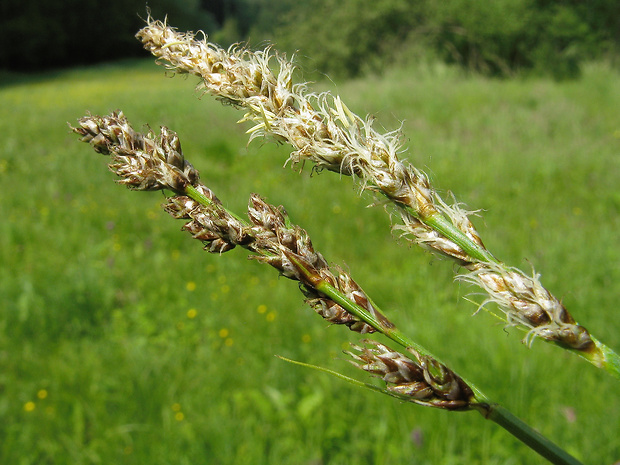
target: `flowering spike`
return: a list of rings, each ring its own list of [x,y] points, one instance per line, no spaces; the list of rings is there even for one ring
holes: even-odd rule
[[[326,260],[314,248],[307,232],[298,226],[291,223],[284,209],[269,204],[256,194],[251,195],[248,208],[250,222],[244,221],[224,208],[212,191],[200,182],[198,173],[183,156],[178,135],[165,127],[161,128],[160,136],[135,132],[121,111],[105,117],[89,115],[79,120],[80,125],[72,130],[81,136],[81,140],[90,143],[97,152],[111,155],[110,169],[120,177],[119,183],[136,190],[151,190],[168,189],[177,194],[167,198],[163,206],[164,210],[175,218],[186,220],[183,229],[202,242],[206,251],[221,254],[239,245],[255,253],[251,258],[269,264],[286,277],[300,282],[302,292],[313,309],[330,323],[345,325],[355,332],[370,333],[377,330],[315,288],[316,283],[325,283],[370,314],[382,328],[394,328],[392,324],[378,311],[358,285],[341,269],[337,275],[332,273]]]
[[[592,361],[603,357],[601,350],[584,327],[578,325],[561,305],[554,310],[545,310],[545,293],[535,293],[533,301],[519,297],[519,291],[507,298],[503,289],[493,283],[504,282],[504,276],[513,273],[486,249],[468,215],[458,204],[448,205],[432,187],[426,175],[398,157],[402,137],[399,130],[382,134],[373,127],[372,118],[363,119],[351,112],[341,99],[328,93],[317,95],[306,93],[306,83],[292,84],[294,65],[281,56],[272,54],[271,49],[255,52],[234,47],[227,51],[190,33],[183,34],[161,22],[149,19],[147,26],[137,33],[137,37],[145,47],[170,69],[176,72],[194,74],[202,79],[200,86],[204,91],[245,110],[243,121],[251,122],[250,139],[265,136],[290,143],[294,149],[289,158],[293,165],[311,161],[317,170],[324,169],[359,178],[362,188],[380,193],[393,203],[403,224],[394,226],[414,242],[432,251],[452,259],[473,273],[463,279],[474,283],[490,293],[487,301],[498,302],[510,325],[516,322],[527,329],[526,341],[536,336],[582,353]],[[533,318],[526,313],[533,305],[541,310]],[[530,288],[543,289],[535,278]],[[277,63],[277,73],[269,64],[275,59]],[[507,284],[508,294],[516,288]]]
[[[450,410],[486,410],[488,406],[477,401],[471,387],[461,378],[444,365],[429,356],[423,355],[411,347],[407,349],[413,356],[413,359],[378,342],[370,340],[362,340],[363,346],[351,345],[353,350],[345,352],[354,359],[350,362],[367,372],[383,379],[387,385],[387,390],[400,395],[415,403]]]

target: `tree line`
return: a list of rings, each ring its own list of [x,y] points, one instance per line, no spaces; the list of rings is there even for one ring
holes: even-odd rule
[[[616,0],[496,0],[492,2],[457,0],[304,0],[149,0],[148,7],[155,19],[168,17],[170,24],[181,29],[206,31],[215,42],[225,45],[239,41],[249,41],[251,46],[261,46],[267,41],[276,43],[278,49],[292,53],[298,50],[297,59],[305,69],[316,70],[335,76],[350,77],[370,70],[378,71],[397,62],[407,62],[429,57],[460,65],[468,69],[490,75],[508,76],[523,72],[549,73],[558,78],[578,76],[582,62],[591,59],[607,59],[616,62],[620,49],[620,3]],[[20,71],[34,71],[101,62],[145,55],[133,34],[144,24],[148,9],[144,0],[64,0],[60,2],[42,2],[38,0],[4,0],[0,8],[0,69]]]

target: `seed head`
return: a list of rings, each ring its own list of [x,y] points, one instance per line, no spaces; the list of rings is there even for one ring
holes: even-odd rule
[[[198,172],[183,158],[180,142],[176,133],[163,126],[158,137],[151,132],[144,134],[134,131],[122,112],[116,112],[104,117],[89,115],[79,119],[79,127],[71,129],[81,136],[81,141],[90,143],[94,150],[105,155],[112,155],[112,160],[109,164],[110,170],[120,177],[119,183],[136,190],[154,190],[169,189],[176,192],[183,192],[186,185],[197,185],[199,180]]]
[[[468,410],[474,408],[480,409],[484,407],[476,402],[473,390],[457,375],[445,366],[432,358],[421,354],[412,348],[406,349],[414,356],[411,358],[378,342],[370,340],[362,340],[363,346],[352,345],[352,351],[345,352],[353,358],[352,364],[382,379],[387,383],[387,390],[418,404],[450,410]]]
[[[474,227],[460,209],[446,205],[438,196],[423,173],[398,158],[402,138],[400,130],[383,134],[374,128],[372,116],[364,119],[352,112],[339,97],[326,93],[317,95],[306,92],[306,83],[293,84],[294,65],[283,56],[272,54],[271,49],[254,52],[246,49],[234,48],[226,50],[191,33],[183,34],[161,22],[149,20],[148,24],[136,35],[143,45],[171,70],[181,73],[190,73],[201,78],[200,87],[209,93],[246,111],[242,120],[254,124],[249,130],[250,139],[268,137],[291,144],[294,149],[289,159],[293,165],[312,162],[318,170],[324,169],[359,178],[363,188],[380,193],[400,207],[397,211],[403,218],[404,226],[415,242],[421,243],[442,254],[468,261],[468,257],[458,245],[446,238],[440,237],[419,219],[441,210],[453,215],[453,223],[467,234],[479,239]],[[271,61],[277,61],[277,72],[272,70]]]
[[[576,323],[563,304],[546,289],[542,286],[536,273],[529,277],[519,270],[514,268],[508,269],[492,263],[485,263],[471,268],[472,272],[460,278],[464,280],[475,283],[484,289],[489,297],[481,304],[481,308],[489,302],[497,302],[499,309],[505,314],[507,325],[512,326],[519,326],[528,331],[524,341],[531,343],[535,336],[554,342],[571,349],[582,351],[588,351],[594,348],[594,343],[586,328]]]

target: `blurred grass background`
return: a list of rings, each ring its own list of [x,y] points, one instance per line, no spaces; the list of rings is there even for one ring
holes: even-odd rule
[[[207,97],[196,98],[193,79],[169,78],[148,60],[127,62],[39,75],[0,87],[0,262],[0,462],[26,464],[66,463],[291,464],[533,464],[545,462],[498,427],[474,413],[449,413],[401,403],[276,359],[274,353],[367,379],[347,364],[340,350],[360,338],[340,327],[331,327],[304,305],[296,285],[236,249],[221,256],[208,254],[160,209],[162,194],[131,192],[114,184],[105,159],[77,140],[66,126],[87,112],[102,114],[121,108],[136,127],[166,125],[179,133],[186,157],[200,170],[204,182],[233,210],[244,213],[249,192],[258,192],[274,204],[283,204],[294,221],[308,230],[317,249],[331,262],[345,267],[400,327],[499,402],[586,463],[611,464],[620,459],[620,389],[617,381],[576,357],[537,340],[531,350],[519,342],[522,333],[502,330],[501,324],[465,300],[475,289],[453,282],[454,266],[392,236],[388,216],[348,180],[332,173],[314,174],[282,168],[289,148],[269,143],[247,145],[246,127],[235,124],[242,114]],[[620,273],[620,157],[620,81],[618,72],[603,64],[586,64],[581,79],[557,82],[545,77],[495,81],[441,64],[397,67],[384,73],[334,83],[318,82],[312,90],[333,89],[358,114],[371,113],[387,131],[402,125],[409,150],[402,156],[428,173],[439,191],[483,212],[475,221],[488,248],[509,264],[542,272],[542,281],[593,334],[611,347],[620,348],[617,302]]]

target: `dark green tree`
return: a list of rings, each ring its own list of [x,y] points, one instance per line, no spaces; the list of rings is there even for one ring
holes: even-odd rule
[[[147,15],[147,8],[144,0],[65,0],[61,2],[33,0],[4,0],[0,5],[0,68],[12,70],[33,71],[116,59],[144,55],[134,36],[137,30],[142,26]],[[191,29],[214,29],[214,23],[210,15],[201,8],[198,0],[185,0],[181,2],[173,0],[150,0],[148,5],[154,15],[162,18],[166,15],[180,27]]]

